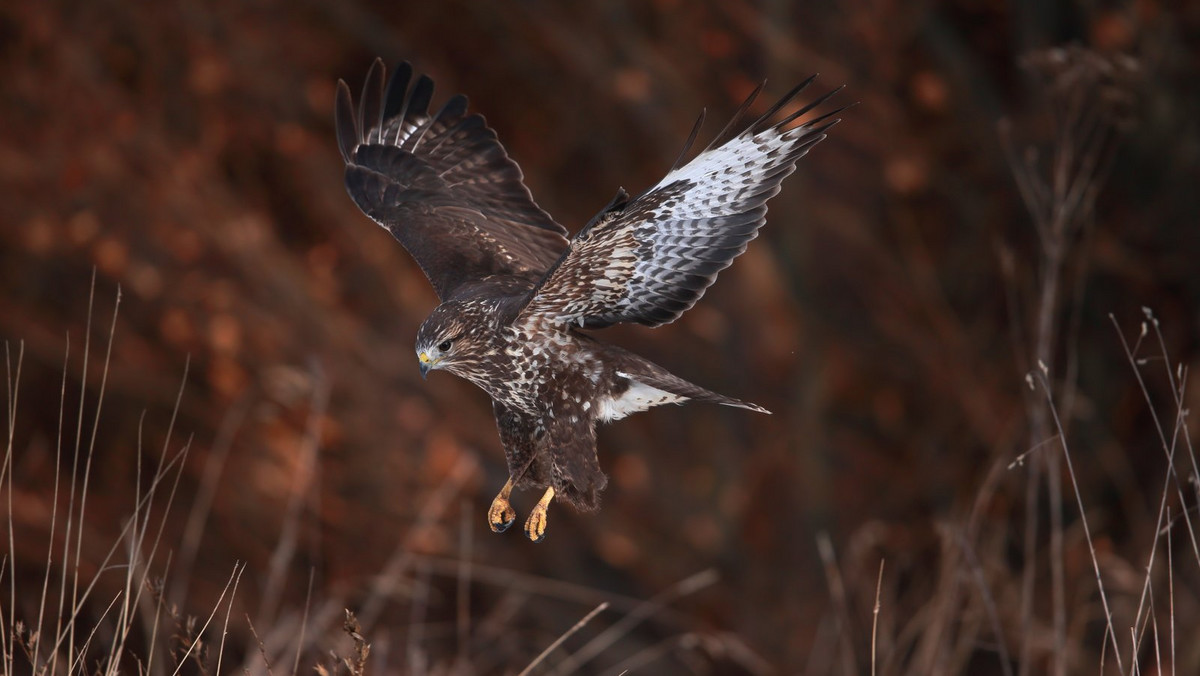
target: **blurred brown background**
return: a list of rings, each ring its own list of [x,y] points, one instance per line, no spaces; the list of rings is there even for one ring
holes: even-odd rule
[[[1056,316],[1055,387],[1079,389],[1068,419],[1074,464],[1126,650],[1167,468],[1151,415],[1108,313],[1133,341],[1147,305],[1160,317],[1172,368],[1197,361],[1200,115],[1200,4],[1149,0],[1110,3],[965,0],[939,3],[631,2],[99,2],[5,3],[0,14],[0,337],[24,351],[11,474],[18,581],[37,592],[45,566],[64,357],[69,346],[63,462],[73,459],[91,276],[97,270],[82,438],[87,444],[118,285],[122,292],[89,486],[84,565],[96,567],[132,508],[141,438],[143,490],[158,461],[178,389],[190,359],[169,453],[192,441],[157,557],[173,554],[164,589],[183,612],[207,616],[237,560],[248,563],[237,593],[227,664],[260,665],[243,613],[261,635],[293,627],[312,577],[311,607],[371,609],[364,628],[378,671],[517,671],[600,600],[615,606],[566,645],[575,651],[634,606],[709,567],[721,577],[626,631],[582,670],[641,668],[633,673],[866,670],[878,563],[885,558],[879,652],[887,672],[1003,673],[997,646],[1042,673],[1055,646],[1033,642],[1051,621],[1045,516],[1039,517],[1032,620],[1021,614],[1028,469],[1005,467],[1032,446],[1026,386],[1041,250],[996,125],[1009,117],[1018,149],[1052,147],[1046,88],[1019,63],[1031,51],[1075,42],[1100,54],[1136,57],[1132,112],[1086,234],[1072,238]],[[711,389],[766,405],[773,417],[697,405],[656,410],[602,429],[599,449],[611,481],[598,515],[554,508],[545,544],[488,532],[483,513],[505,475],[486,395],[443,373],[421,382],[411,347],[416,328],[437,300],[418,269],[388,234],[361,215],[345,194],[331,122],[336,79],[358,88],[372,58],[409,61],[436,80],[439,102],[465,92],[521,166],[536,200],[573,232],[623,186],[637,193],[668,168],[702,106],[712,135],[759,79],[769,79],[760,108],[815,71],[820,91],[845,83],[840,102],[858,102],[773,199],[765,231],[692,312],[662,330],[614,329],[604,335]],[[1104,635],[1090,558],[1073,498],[1063,507],[1071,668],[1097,664]],[[1175,575],[1178,631],[1195,633],[1200,577],[1187,547]],[[1158,345],[1141,348],[1148,388],[1168,429],[1175,413]],[[345,645],[336,615],[313,619],[302,669]],[[464,645],[458,560],[474,561]],[[816,544],[827,533],[842,576],[831,581]],[[18,592],[18,617],[36,611],[37,596]],[[517,496],[521,515],[537,499]]]

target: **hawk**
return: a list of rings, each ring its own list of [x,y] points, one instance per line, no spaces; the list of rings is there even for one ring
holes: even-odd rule
[[[839,89],[796,108],[794,100],[816,76],[810,77],[749,124],[740,121],[763,86],[757,87],[711,144],[689,161],[684,161],[704,119],[702,113],[675,164],[658,183],[634,198],[623,191],[573,236],[534,202],[520,170],[481,115],[469,113],[466,97],[457,94],[431,114],[432,80],[403,63],[388,81],[381,59],[369,69],[356,112],[349,86],[338,81],[334,120],[349,195],[362,211],[398,239],[428,277],[441,302],[419,328],[415,349],[421,374],[442,369],[470,381],[490,395],[510,477],[487,511],[492,531],[505,532],[517,518],[509,499],[514,487],[545,489],[525,524],[525,534],[536,543],[545,537],[549,504],[556,498],[584,511],[596,510],[607,479],[597,460],[595,426],[664,404],[703,401],[768,413],[763,407],[706,390],[629,351],[600,341],[583,331],[625,322],[655,327],[679,319],[747,246],[765,222],[766,204],[803,156],[826,135],[840,109],[797,123]]]

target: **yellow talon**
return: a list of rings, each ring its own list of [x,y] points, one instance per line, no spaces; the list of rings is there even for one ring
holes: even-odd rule
[[[492,532],[501,533],[507,530],[515,521],[516,513],[510,503],[509,499],[513,486],[513,482],[510,478],[493,501],[488,512],[488,522]]]
[[[547,522],[547,512],[549,505],[555,494],[555,490],[550,486],[531,512],[525,524],[525,534],[532,542],[541,542],[545,537]]]

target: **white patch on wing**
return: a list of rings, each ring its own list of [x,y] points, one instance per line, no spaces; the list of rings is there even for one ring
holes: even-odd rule
[[[743,252],[765,222],[766,202],[780,191],[780,182],[795,170],[796,162],[824,137],[826,126],[814,127],[804,123],[787,128],[794,120],[790,116],[776,125],[760,119],[718,147],[706,148],[684,165],[672,170],[652,188],[614,212],[606,213],[583,235],[577,236],[563,265],[542,286],[522,313],[587,326],[592,319],[597,327],[617,322],[636,322],[654,326],[674,321],[699,299],[721,271]]]
[[[649,193],[665,189],[677,182],[686,181],[686,190],[660,203],[637,229],[638,241],[652,244],[652,255],[637,258],[629,286],[636,292],[627,294],[617,305],[618,312],[654,305],[665,299],[677,297],[681,288],[692,289],[696,295],[689,299],[689,307],[757,234],[766,213],[764,202],[779,191],[779,182],[794,171],[796,162],[803,153],[789,152],[790,146],[803,136],[803,131],[769,128],[755,135],[748,131],[720,146],[702,152],[685,165],[669,173]],[[723,250],[721,255],[709,254],[712,249]]]
[[[631,387],[617,397],[602,397],[597,402],[597,416],[599,420],[606,422],[620,419],[634,413],[644,411],[655,406],[686,401],[687,397],[675,394],[635,381],[631,381]]]

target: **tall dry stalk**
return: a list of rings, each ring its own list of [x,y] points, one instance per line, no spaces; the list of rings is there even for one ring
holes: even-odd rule
[[[9,590],[6,610],[0,603],[0,640],[4,653],[0,674],[30,673],[39,676],[76,673],[119,674],[136,664],[144,674],[162,674],[158,628],[162,605],[146,602],[147,590],[153,590],[166,526],[190,443],[172,451],[172,431],[183,390],[182,382],[155,472],[143,482],[141,424],[137,442],[138,472],[131,508],[113,542],[98,561],[83,559],[85,547],[90,548],[85,518],[96,445],[102,429],[100,420],[115,335],[120,293],[118,289],[94,403],[87,402],[93,280],[84,344],[79,408],[75,424],[74,460],[63,463],[63,439],[66,426],[68,355],[64,356],[60,401],[58,440],[55,447],[53,490],[46,497],[52,502],[44,507],[50,514],[45,570],[40,585],[17,579],[13,473],[16,455],[19,390],[24,349],[21,343],[13,360],[11,345],[6,342],[7,386],[7,432],[3,461],[0,465],[0,490],[7,513],[7,550],[4,554]],[[38,588],[36,619],[31,625],[19,621],[16,589]],[[192,636],[188,654],[201,644],[207,624]],[[232,603],[232,594],[224,596],[211,608],[214,615],[222,603]],[[134,646],[135,637],[146,637],[145,645]],[[63,482],[64,471],[72,471],[70,482]],[[240,570],[229,578],[235,587]],[[60,501],[66,501],[65,514],[60,514]],[[183,658],[173,667],[178,674]],[[105,588],[112,596],[100,597]]]
[[[1108,57],[1078,46],[1035,51],[1026,56],[1023,63],[1043,88],[1052,136],[1045,154],[1034,143],[1019,149],[1007,121],[1000,126],[1013,175],[1033,222],[1039,247],[1032,307],[1015,309],[1017,318],[1025,317],[1032,332],[1018,348],[1026,369],[1046,372],[1048,386],[1061,394],[1063,418],[1069,424],[1075,393],[1075,350],[1065,349],[1077,326],[1087,258],[1081,246],[1092,230],[1097,197],[1111,168],[1119,133],[1128,123],[1137,62],[1123,56]],[[1034,670],[1031,653],[1034,640],[1034,605],[1039,542],[1041,489],[1044,482],[1048,523],[1053,650],[1051,674],[1062,676],[1067,672],[1066,611],[1063,532],[1062,455],[1056,451],[1032,455],[1025,499],[1024,563],[1021,600],[1021,619],[1024,632],[1019,658],[1020,672],[1023,676]],[[1033,395],[1027,398],[1030,447],[1042,442],[1055,432],[1045,398]],[[1066,368],[1060,368],[1056,357],[1062,350],[1068,355]],[[1066,297],[1068,281],[1075,295]]]

